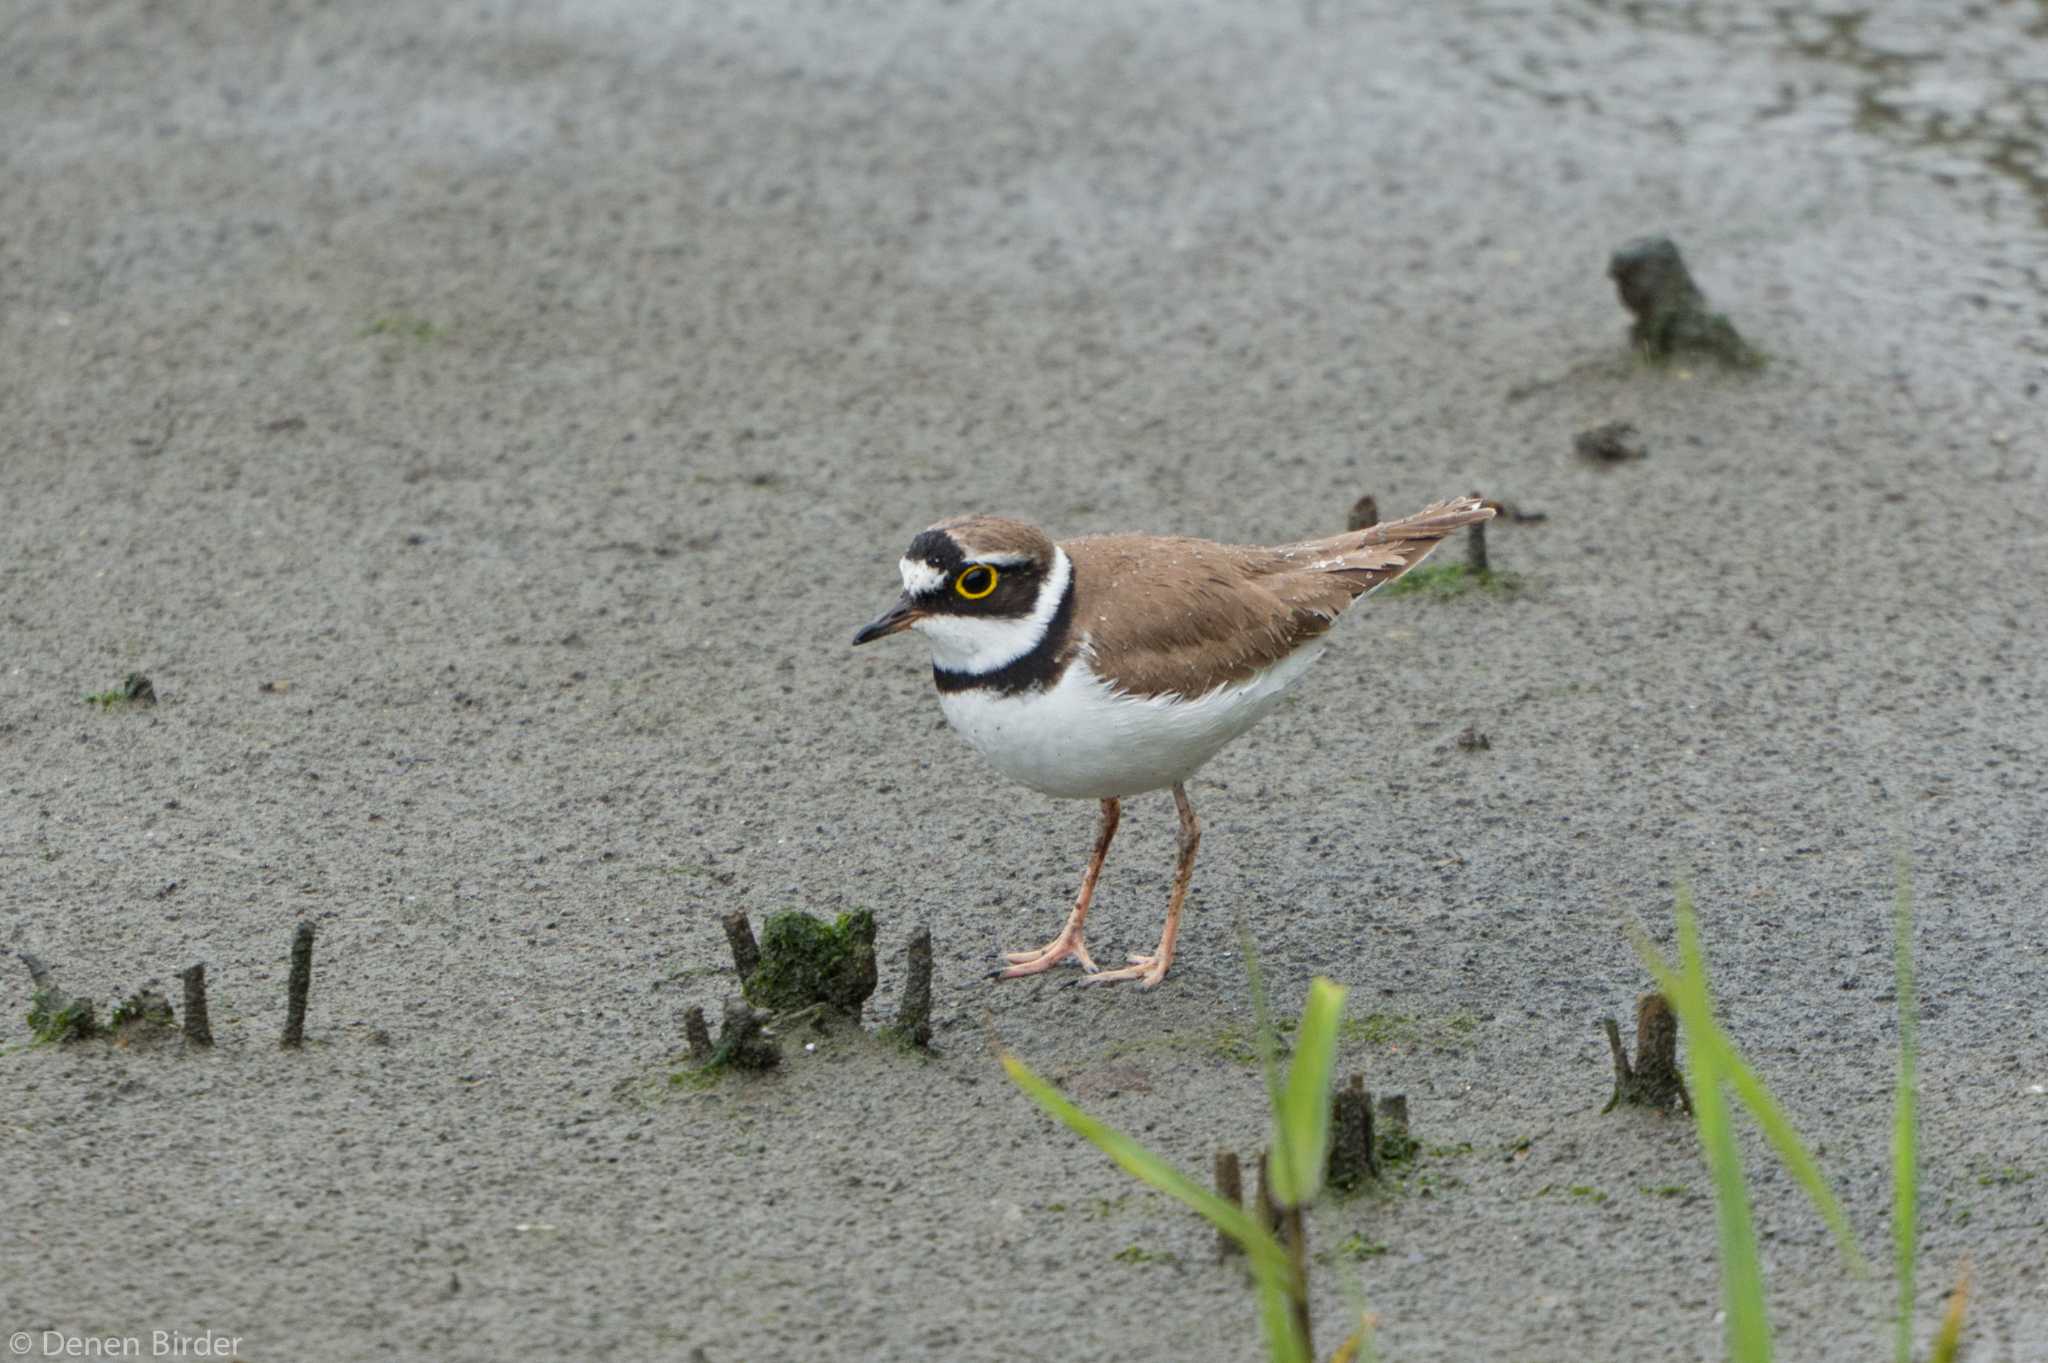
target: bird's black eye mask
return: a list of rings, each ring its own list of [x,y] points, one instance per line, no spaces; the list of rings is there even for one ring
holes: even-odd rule
[[[921,563],[939,575],[935,584],[923,587],[916,595],[920,608],[928,612],[1008,615],[1027,614],[1034,605],[1042,571],[1032,562],[982,562],[969,558],[954,539],[943,531],[930,530],[920,533],[905,552],[905,562]]]

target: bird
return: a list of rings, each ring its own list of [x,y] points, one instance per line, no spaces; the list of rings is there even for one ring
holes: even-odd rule
[[[1173,962],[1181,913],[1201,838],[1201,826],[1184,786],[1197,770],[1274,708],[1324,650],[1327,630],[1351,603],[1416,567],[1447,535],[1496,514],[1477,494],[1434,503],[1415,515],[1342,534],[1269,547],[1137,533],[1088,535],[1057,543],[1033,523],[978,513],[943,520],[916,534],[900,561],[901,596],[853,636],[855,646],[914,629],[929,646],[939,703],[952,728],[1003,776],[1045,796],[1099,802],[1095,839],[1075,901],[1059,934],[1036,949],[1007,952],[992,978],[1029,977],[1073,959],[1083,970],[1080,983],[1159,985]],[[1085,921],[1127,797],[1170,789],[1179,815],[1178,855],[1163,930],[1156,949],[1110,971],[1097,967],[1084,940]]]

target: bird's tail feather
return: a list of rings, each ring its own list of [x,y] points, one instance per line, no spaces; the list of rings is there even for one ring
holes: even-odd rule
[[[1280,552],[1299,570],[1340,574],[1351,580],[1355,595],[1361,595],[1394,580],[1421,563],[1444,538],[1461,528],[1493,518],[1497,509],[1475,494],[1433,504],[1418,514],[1336,536],[1287,546]]]

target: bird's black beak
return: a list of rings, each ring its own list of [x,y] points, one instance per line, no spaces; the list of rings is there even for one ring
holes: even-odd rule
[[[909,627],[926,613],[915,604],[910,594],[904,593],[892,607],[856,633],[851,642],[857,646],[893,634]]]

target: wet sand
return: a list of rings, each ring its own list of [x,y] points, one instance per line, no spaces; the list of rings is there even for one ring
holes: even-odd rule
[[[1888,1259],[1894,851],[1912,861],[1924,1010],[1923,1336],[1967,1260],[1971,1363],[2048,1359],[2048,1096],[2043,585],[2041,100],[2024,6],[1924,29],[1913,7],[1823,22],[1738,4],[1714,22],[1616,6],[752,6],[706,11],[624,3],[559,7],[39,6],[6,20],[0,112],[0,948],[36,951],[69,989],[107,999],[207,962],[215,1052],[29,1045],[27,973],[0,961],[0,1332],[101,1340],[214,1330],[246,1360],[593,1358],[1214,1359],[1260,1356],[1251,1294],[1200,1223],[1040,1116],[993,1063],[995,1039],[1193,1171],[1262,1139],[1238,917],[1288,1011],[1318,973],[1352,987],[1344,1070],[1408,1098],[1425,1155],[1399,1190],[1314,1211],[1315,1299],[1326,1349],[1362,1290],[1389,1360],[1721,1357],[1710,1185],[1684,1122],[1612,1113],[1601,1016],[1626,1016],[1645,981],[1624,932],[1632,914],[1667,941],[1674,883],[1694,886],[1724,1020],[1814,1146],[1872,1259]],[[982,980],[997,953],[1056,931],[1087,849],[1093,810],[1002,786],[944,726],[914,640],[849,651],[918,527],[968,508],[1021,513],[1062,534],[1138,528],[1265,542],[1336,530],[1361,492],[1394,516],[1474,488],[1546,516],[1490,535],[1516,596],[1367,601],[1290,704],[1212,763],[1191,790],[1206,834],[1173,976],[1154,993]],[[935,1057],[839,1031],[768,1078],[673,1090],[683,1010],[731,991],[723,914],[876,912],[888,1018],[915,926],[937,940]],[[1891,1289],[1847,1275],[1825,1229],[1752,1132],[1744,1137],[1782,1359],[1884,1353]],[[1710,297],[1772,358],[1756,375],[1631,361],[1606,255],[1645,231],[1675,235]],[[1100,960],[1151,947],[1165,903],[1175,820],[1165,795],[1131,801],[1090,928]],[[320,930],[306,1050],[277,1051],[292,925]],[[1630,421],[1649,456],[1608,469],[1574,457],[1575,432]],[[153,678],[155,708],[87,706],[133,670]]]

